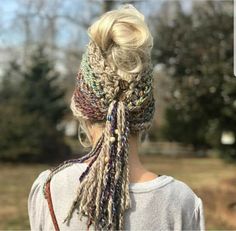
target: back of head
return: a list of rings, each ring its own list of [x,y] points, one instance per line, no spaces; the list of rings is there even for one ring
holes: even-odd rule
[[[71,102],[71,108],[75,117],[80,120],[88,120],[93,123],[96,122],[104,122],[104,130],[96,145],[91,152],[81,159],[76,162],[82,162],[89,158],[93,158],[86,170],[81,176],[78,194],[65,221],[69,220],[77,205],[80,214],[88,216],[90,224],[92,224],[98,229],[123,229],[124,211],[130,207],[129,186],[128,143],[129,134],[147,130],[151,125],[154,113],[155,107],[152,84],[152,65],[150,55],[153,44],[153,40],[142,14],[131,5],[129,4],[103,14],[88,30],[90,38],[86,51],[83,55],[79,71],[77,77],[77,81]]]
[[[71,108],[75,116],[79,119],[87,119],[93,122],[98,122],[105,121],[110,103],[114,100],[120,100],[125,104],[129,113],[129,120],[131,132],[135,133],[139,131],[147,130],[151,125],[154,112],[154,101],[152,89],[152,72],[151,51],[153,44],[153,40],[149,30],[144,20],[144,16],[139,12],[130,4],[126,4],[118,9],[110,11],[102,15],[88,30],[90,41],[87,46],[87,50],[83,56],[80,69],[77,78],[77,87],[71,101]],[[89,95],[93,94],[95,96],[86,101],[77,95],[80,88],[86,89]],[[92,110],[87,110],[95,100],[96,105]],[[79,105],[80,100],[84,105]]]

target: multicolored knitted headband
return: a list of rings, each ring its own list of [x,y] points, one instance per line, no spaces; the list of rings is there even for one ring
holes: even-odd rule
[[[135,133],[142,130],[146,130],[150,127],[155,109],[155,103],[153,95],[152,80],[152,66],[151,61],[145,70],[140,73],[130,74],[130,78],[124,79],[120,76],[109,66],[103,53],[95,42],[90,41],[85,52],[82,57],[81,65],[76,80],[76,85],[71,102],[71,108],[75,117],[85,119],[94,122],[105,121],[105,128],[100,138],[93,149],[84,157],[63,162],[62,164],[53,169],[45,184],[59,171],[76,163],[81,163],[90,158],[92,159],[87,168],[80,177],[77,195],[72,204],[71,208],[64,221],[68,224],[75,209],[77,209],[79,216],[88,216],[88,228],[92,223],[96,230],[119,230],[124,228],[124,213],[131,205],[129,193],[128,138],[130,133]]]

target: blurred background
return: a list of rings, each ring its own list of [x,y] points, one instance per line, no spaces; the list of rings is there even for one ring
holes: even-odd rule
[[[82,54],[88,41],[87,29],[102,13],[116,8],[123,3],[131,3],[144,14],[154,39],[152,55],[154,67],[154,87],[157,109],[153,126],[140,145],[140,156],[147,168],[159,174],[171,175],[189,185],[202,199],[204,204],[206,224],[207,229],[227,230],[236,228],[236,79],[233,75],[233,1],[213,1],[183,0],[178,1],[160,0],[133,1],[75,0],[8,0],[0,4],[0,183],[0,230],[29,229],[27,206],[28,195],[33,182],[40,172],[52,167],[64,160],[81,156],[87,151],[82,148],[78,140],[78,125],[69,109],[69,104]]]

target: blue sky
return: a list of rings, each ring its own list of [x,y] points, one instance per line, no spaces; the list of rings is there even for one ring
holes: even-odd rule
[[[0,9],[1,30],[0,37],[0,47],[9,46],[16,46],[21,45],[24,40],[22,36],[21,29],[18,24],[12,25],[12,20],[15,18],[16,14],[23,10],[22,7],[23,7],[20,0],[8,0],[1,4]],[[74,12],[74,4],[76,4],[77,8],[81,9],[78,15],[79,18],[82,14],[85,18],[89,11],[88,5],[86,0],[64,0],[62,6],[64,6],[60,8],[60,13],[67,13]],[[174,2],[173,0],[148,0],[144,1],[137,1],[144,15],[146,16],[153,12],[158,11],[161,4],[165,1]],[[60,30],[58,34],[57,40],[60,44],[65,45],[67,41],[73,33],[73,26],[69,25],[69,24],[65,26],[62,22],[63,30]],[[184,10],[188,12],[192,11],[191,10],[192,2],[191,0],[181,0],[182,5]],[[93,0],[94,4],[93,4],[96,8],[97,2],[102,2],[100,0]],[[49,5],[50,4],[55,2],[51,0],[47,0]],[[120,2],[122,1],[117,1]]]

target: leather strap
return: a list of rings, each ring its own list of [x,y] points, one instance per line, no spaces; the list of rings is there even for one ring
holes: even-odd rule
[[[48,205],[52,220],[54,227],[56,231],[60,231],[57,221],[54,211],[52,201],[50,187],[50,179],[46,184],[46,190],[45,188],[47,203],[48,201]]]

